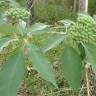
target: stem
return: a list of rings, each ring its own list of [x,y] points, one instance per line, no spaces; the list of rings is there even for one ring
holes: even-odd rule
[[[29,21],[29,25],[32,25],[34,16],[34,4],[35,0],[27,0],[27,9],[30,11],[31,15]]]
[[[66,34],[68,30],[67,31],[68,27],[66,25]]]
[[[78,95],[79,96],[81,96],[81,93],[84,88],[84,84],[83,84]]]
[[[86,79],[87,91],[88,96],[92,96],[90,94],[90,85],[89,80],[88,76],[89,78],[88,74],[88,70],[90,66],[89,64],[86,64],[85,68],[86,68],[85,72],[86,70]]]
[[[29,45],[29,43],[27,39],[24,39],[25,44],[28,45]]]
[[[66,35],[68,33],[64,32],[48,32],[48,34],[59,34]]]

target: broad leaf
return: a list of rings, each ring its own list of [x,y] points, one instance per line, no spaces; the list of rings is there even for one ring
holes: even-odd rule
[[[66,46],[63,53],[62,58],[62,68],[64,76],[64,77],[68,82],[70,86],[76,90],[77,88],[77,91],[79,87],[80,89],[80,82],[82,71],[82,61],[80,57],[76,51],[74,51],[76,50],[71,47],[67,46]]]
[[[28,30],[29,33],[33,35],[38,35],[48,32],[50,32],[50,26],[48,25],[46,25],[42,23],[35,23],[35,24],[31,26]]]
[[[0,47],[2,47],[5,43],[9,41],[11,39],[8,37],[2,37],[4,38],[0,38]]]
[[[20,86],[22,79],[23,81],[24,73],[24,68],[25,70],[24,62],[24,58],[22,52],[18,51],[17,51],[11,55],[9,59],[6,63],[2,68],[0,71],[0,96],[17,96],[16,93],[17,95],[17,91]]]
[[[84,46],[87,57],[89,61],[92,66],[94,72],[96,73],[96,45],[90,44],[91,43],[87,43],[85,44],[81,44]]]
[[[50,37],[45,41],[46,43],[43,48],[43,52],[47,52],[49,50],[58,46],[64,39],[64,35],[56,34],[54,35],[53,35]]]
[[[0,38],[0,53],[4,53],[2,52],[6,53],[7,52],[3,50],[8,48],[9,45],[11,48],[10,51],[8,49],[8,53],[9,53],[13,50],[19,46],[20,45],[17,46],[15,45],[17,41],[17,39],[13,39],[9,36],[5,36],[5,37]],[[10,44],[11,44],[12,45],[10,45]],[[14,45],[13,46],[13,44],[14,44]]]
[[[0,38],[2,36],[11,35],[13,33],[17,32],[19,30],[17,28],[12,26],[13,25],[8,24],[10,25],[6,24],[0,24]]]
[[[53,83],[53,85],[57,87],[56,81],[55,78],[53,71],[52,65],[50,63],[47,59],[48,58],[44,58],[46,57],[42,55],[44,54],[40,51],[40,49],[34,45],[30,45],[32,46],[29,46],[29,54],[28,52],[29,57],[32,62],[34,68],[38,71],[42,78],[52,83]]]

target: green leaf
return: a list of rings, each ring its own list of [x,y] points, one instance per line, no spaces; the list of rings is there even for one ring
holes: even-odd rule
[[[81,43],[79,45],[78,43],[79,52],[80,50],[80,55],[83,61],[85,59],[86,55],[85,50]]]
[[[2,24],[4,22],[2,14],[4,13],[1,14],[0,12],[0,24]]]
[[[7,1],[9,1],[12,6],[15,7],[20,7],[20,4],[15,0],[2,0],[6,2]]]
[[[4,65],[0,71],[0,95],[3,96],[17,96],[16,93],[17,95],[17,91],[20,86],[22,79],[23,81],[24,73],[25,66],[24,63],[24,57],[21,51],[19,50],[15,52],[10,56],[10,57],[8,61]]]
[[[45,41],[46,43],[43,48],[43,51],[46,52],[51,49],[57,47],[64,39],[64,35],[56,34],[55,34],[50,37]]]
[[[67,46],[66,46],[63,53],[62,58],[62,66],[61,64],[63,72],[65,78],[68,82],[70,86],[76,90],[78,90],[79,87],[80,89],[80,82],[82,71],[82,61],[80,57],[76,51],[74,51],[76,50],[71,47]]]
[[[50,63],[47,59],[43,54],[39,48],[34,45],[30,45],[32,46],[29,46],[29,50],[28,54],[30,59],[31,60],[34,67],[39,73],[43,79],[44,79],[50,82],[55,86],[57,87],[56,81],[55,78],[53,71],[52,64],[50,64]]]
[[[4,38],[0,38],[0,47],[2,47],[5,43],[9,41],[11,39],[8,37],[2,37]]]
[[[30,34],[35,35],[40,35],[47,32],[51,32],[49,31],[51,30],[49,25],[46,25],[42,23],[36,23],[33,25],[27,30]]]
[[[17,28],[12,26],[13,25],[8,24],[10,25],[6,24],[0,24],[0,38],[2,36],[11,35],[12,33],[17,31],[18,29]]]
[[[85,50],[88,60],[92,66],[94,72],[96,73],[96,45],[88,43],[84,44],[86,43],[82,44],[84,46]]]

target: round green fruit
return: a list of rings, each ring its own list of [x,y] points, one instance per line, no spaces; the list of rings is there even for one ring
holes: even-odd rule
[[[30,16],[31,15],[30,12],[25,9],[21,8],[10,8],[9,10],[5,12],[5,16],[8,17],[10,17],[10,19],[14,19],[13,18],[18,21],[19,19],[23,20],[27,20]]]

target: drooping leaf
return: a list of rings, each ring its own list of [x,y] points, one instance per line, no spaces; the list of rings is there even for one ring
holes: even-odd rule
[[[0,95],[3,96],[17,96],[16,93],[17,95],[17,91],[20,86],[22,79],[23,81],[24,73],[24,68],[25,70],[24,61],[24,57],[22,52],[21,51],[17,51],[11,55],[8,61],[6,61],[6,62],[0,71]]]
[[[34,32],[35,31],[42,30],[50,26],[42,23],[35,23],[35,24],[31,26],[32,31]]]
[[[80,57],[76,51],[74,51],[76,50],[71,47],[67,46],[66,46],[63,53],[62,58],[62,66],[61,64],[63,72],[64,76],[64,77],[68,82],[70,86],[76,90],[78,90],[79,87],[80,89],[80,82],[82,71],[82,61]]]
[[[84,44],[86,43],[82,44],[84,46],[87,57],[89,62],[92,66],[94,72],[96,73],[96,45],[89,43]]]
[[[7,52],[3,49],[6,49],[10,46],[11,49],[7,51],[9,53],[13,50],[19,46],[19,43],[17,47],[17,45],[15,45],[18,40],[16,39],[12,39],[11,36],[5,36],[1,38],[0,39],[0,53],[5,53]],[[14,45],[13,46],[13,44],[14,44]]]
[[[0,38],[0,47],[1,47],[7,42],[10,40],[9,35],[8,37],[4,37]]]
[[[42,78],[50,82],[55,86],[57,87],[56,81],[55,78],[53,71],[52,65],[50,63],[47,59],[46,57],[45,59],[45,57],[38,47],[34,46],[36,45],[31,45],[30,47],[29,45],[29,50],[28,54],[30,59],[32,62],[34,68],[38,71]]]
[[[50,32],[50,26],[42,23],[36,23],[32,25],[28,30],[29,33],[33,35],[38,35],[48,32]]]
[[[54,34],[56,35],[53,35],[50,37],[45,41],[46,43],[43,48],[43,52],[46,52],[51,49],[57,47],[64,39],[64,35],[58,34]]]

